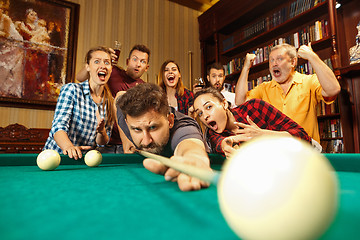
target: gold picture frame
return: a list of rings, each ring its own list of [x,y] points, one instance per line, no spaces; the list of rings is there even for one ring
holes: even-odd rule
[[[62,85],[66,83],[71,82],[74,78],[79,18],[79,4],[66,1],[54,0],[0,0],[0,18],[3,23],[0,28],[0,106],[46,109],[55,109],[56,102]]]

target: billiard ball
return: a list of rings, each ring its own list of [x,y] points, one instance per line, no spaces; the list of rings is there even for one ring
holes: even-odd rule
[[[102,160],[102,156],[100,152],[96,150],[91,150],[85,154],[84,160],[87,166],[92,167],[96,167],[101,164]]]
[[[61,160],[61,158],[58,152],[54,150],[49,149],[42,151],[37,157],[37,164],[40,169],[45,170],[52,170],[56,169],[59,165]]]
[[[338,183],[334,170],[326,158],[314,149],[310,144],[292,137],[267,137],[258,138],[243,144],[232,157],[225,162],[218,184],[218,196],[221,212],[232,230],[241,238],[248,239],[316,239],[322,235],[333,221],[337,208],[338,197],[337,193]]]

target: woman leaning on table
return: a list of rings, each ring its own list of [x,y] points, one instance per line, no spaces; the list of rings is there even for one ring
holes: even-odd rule
[[[57,103],[51,130],[44,149],[52,149],[67,155],[71,158],[77,159],[82,157],[82,150],[88,150],[99,145],[104,145],[109,141],[111,130],[115,120],[115,115],[113,107],[113,98],[107,84],[112,71],[111,58],[111,52],[106,48],[102,47],[98,47],[89,50],[86,56],[86,68],[90,76],[89,80],[79,83],[68,83],[62,87]]]

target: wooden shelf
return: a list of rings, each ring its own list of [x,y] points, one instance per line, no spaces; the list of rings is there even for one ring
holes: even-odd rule
[[[330,45],[331,39],[331,37],[326,37],[317,41],[312,42],[311,45],[314,50],[315,51],[319,51],[326,48]],[[250,74],[268,69],[269,63],[268,59],[267,61],[262,62],[255,65],[251,67],[250,71],[249,75]],[[241,72],[241,70],[239,70],[227,75],[226,74],[226,79],[231,80],[237,79]],[[304,62],[307,60],[299,59],[299,63],[303,62],[304,60]]]
[[[236,54],[246,49],[252,48],[262,43],[267,41],[269,39],[278,37],[283,34],[289,31],[289,29],[295,29],[299,26],[313,18],[315,13],[318,16],[324,15],[327,11],[327,1],[324,1],[316,6],[294,17],[287,20],[281,24],[273,28],[254,37],[245,40],[230,49],[226,51],[221,52],[222,55],[229,56]]]
[[[342,137],[336,137],[332,138],[322,138],[319,140],[324,141],[338,140],[342,140],[344,138]]]
[[[341,75],[347,77],[352,77],[359,76],[360,74],[360,63],[355,63],[357,64],[354,64],[338,69],[339,70]]]
[[[250,74],[256,72],[262,71],[268,69],[269,63],[268,61],[264,61],[251,67],[250,72]],[[226,74],[226,79],[231,80],[237,79],[241,73],[241,70],[239,70],[227,75]]]
[[[324,119],[333,119],[340,118],[340,113],[336,113],[334,114],[318,115],[317,117],[319,120]]]
[[[206,70],[209,64],[217,61],[223,64],[234,63],[237,70],[230,74],[226,75],[226,82],[235,85],[241,72],[242,64],[247,53],[257,51],[267,53],[271,45],[275,44],[281,38],[293,43],[293,33],[299,33],[299,38],[304,28],[313,34],[313,26],[316,21],[324,22],[328,24],[326,36],[320,40],[311,42],[312,49],[317,53],[319,57],[335,67],[334,72],[339,80],[342,89],[338,99],[339,113],[317,116],[319,123],[333,120],[340,121],[343,137],[321,139],[321,141],[338,142],[344,146],[345,152],[360,152],[360,63],[349,65],[348,51],[354,44],[354,40],[357,33],[356,26],[360,20],[360,6],[357,0],[341,0],[342,5],[341,9],[335,9],[335,0],[326,0],[303,12],[285,20],[283,16],[290,13],[290,6],[298,0],[275,0],[271,1],[261,0],[244,0],[241,5],[235,0],[221,0],[198,18],[202,52],[202,75],[206,78]],[[262,77],[267,79],[269,72],[269,62],[265,61],[250,67],[249,78],[253,83]],[[257,32],[257,35],[252,35],[247,38],[241,39],[245,30],[248,37],[249,29],[253,32]],[[260,29],[264,26],[277,26],[266,28],[262,31],[252,27],[259,23]],[[306,66],[306,60],[299,58],[298,65]],[[304,4],[310,3],[304,0]],[[272,25],[268,22],[277,23]]]

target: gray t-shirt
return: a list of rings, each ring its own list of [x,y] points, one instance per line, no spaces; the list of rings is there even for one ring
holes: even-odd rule
[[[207,152],[209,152],[209,148],[205,141],[200,127],[196,121],[192,118],[177,111],[171,107],[171,111],[174,115],[174,126],[170,130],[170,135],[169,140],[162,154],[160,155],[168,156],[172,156],[175,149],[180,142],[186,139],[193,138],[203,141]],[[120,127],[129,140],[133,142],[130,132],[124,118],[124,116],[120,108],[118,106],[117,113],[118,123]]]

